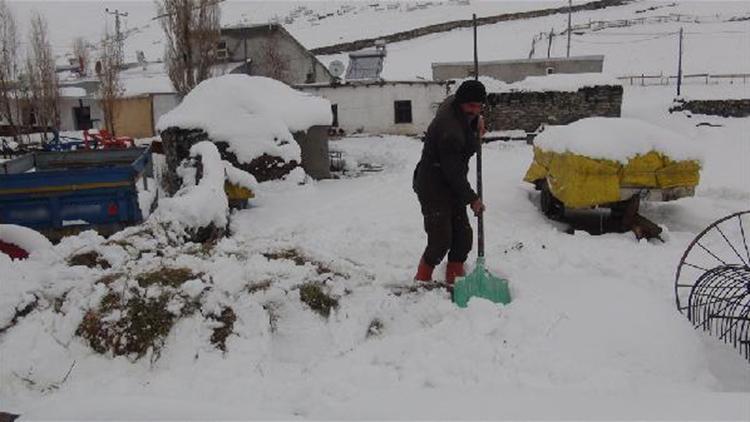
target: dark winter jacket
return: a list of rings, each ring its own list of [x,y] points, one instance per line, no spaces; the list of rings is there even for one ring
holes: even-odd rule
[[[423,205],[465,205],[477,200],[478,196],[471,187],[467,178],[468,174],[468,161],[477,150],[476,131],[476,118],[470,123],[457,104],[454,104],[454,99],[451,95],[440,106],[435,117],[429,126],[425,137],[421,159],[414,172],[413,187]]]

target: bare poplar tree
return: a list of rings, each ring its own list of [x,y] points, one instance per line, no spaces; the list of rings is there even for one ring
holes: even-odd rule
[[[220,36],[220,8],[218,0],[163,0],[157,2],[158,13],[161,17],[161,23],[166,39],[165,60],[167,72],[174,87],[178,94],[183,97],[200,82],[211,77],[211,68],[217,58],[215,53]]]
[[[264,74],[269,77],[287,83],[292,82],[288,80],[289,64],[289,60],[280,50],[277,37],[271,34],[269,39],[263,44],[263,60]]]
[[[44,139],[47,139],[47,129],[51,127],[55,128],[59,127],[59,110],[58,106],[59,94],[57,76],[55,70],[55,62],[48,34],[48,28],[46,20],[41,14],[36,13],[32,16],[29,37],[29,50],[27,54],[26,69],[32,109],[38,125],[42,126]]]
[[[5,120],[10,127],[13,135],[14,141],[18,141],[18,134],[14,112],[17,108],[15,91],[17,90],[18,66],[17,55],[19,44],[14,16],[13,15],[5,0],[0,0],[0,120]]]
[[[73,54],[78,63],[81,75],[86,75],[88,71],[90,56],[88,48],[88,44],[83,37],[77,37],[73,40],[72,51],[73,49]]]
[[[120,81],[120,72],[122,65],[122,56],[120,53],[120,47],[116,37],[105,30],[105,34],[101,42],[98,71],[97,75],[100,82],[100,101],[104,116],[105,127],[110,133],[115,134],[116,103],[118,99],[122,97],[124,90]]]

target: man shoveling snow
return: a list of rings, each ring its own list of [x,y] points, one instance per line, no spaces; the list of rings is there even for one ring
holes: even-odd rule
[[[468,80],[463,82],[454,95],[448,97],[440,106],[426,133],[421,158],[414,172],[413,187],[418,197],[424,219],[424,228],[428,237],[428,244],[420,260],[415,280],[431,282],[433,269],[448,255],[448,263],[446,269],[446,283],[452,284],[456,278],[465,275],[464,264],[472,247],[473,235],[465,207],[470,206],[476,216],[485,210],[485,206],[468,181],[468,162],[477,150],[477,131],[484,132],[481,108],[486,98],[486,89],[480,81]]]

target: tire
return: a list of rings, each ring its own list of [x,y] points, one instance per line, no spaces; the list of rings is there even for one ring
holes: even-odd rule
[[[563,219],[565,209],[564,204],[551,193],[547,182],[545,179],[541,185],[541,193],[540,204],[542,213],[547,217],[551,219]]]

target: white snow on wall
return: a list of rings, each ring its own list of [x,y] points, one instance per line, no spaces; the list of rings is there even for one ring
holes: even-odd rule
[[[484,84],[488,93],[519,92],[574,92],[582,88],[589,87],[606,85],[613,86],[621,86],[622,84],[619,80],[609,75],[601,73],[581,73],[579,74],[554,74],[543,76],[530,76],[520,81],[509,84],[491,77],[484,76],[480,76],[479,80]],[[453,94],[460,84],[465,81],[474,78],[467,78],[458,80],[452,87],[451,91]]]
[[[264,154],[277,156],[287,161],[300,161],[300,150],[291,133],[304,130],[316,125],[330,125],[332,117],[329,101],[297,91],[278,81],[268,78],[243,75],[226,75],[203,81],[187,95],[179,106],[159,119],[157,130],[162,131],[170,127],[204,130],[214,142],[227,142],[240,161],[247,162]]]
[[[660,152],[675,160],[701,160],[702,158],[693,139],[641,120],[625,118],[592,117],[563,126],[547,126],[544,131],[535,138],[535,145],[543,150],[561,153],[569,152],[593,158],[606,159],[626,163],[631,158],[654,151]]]

